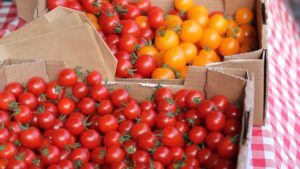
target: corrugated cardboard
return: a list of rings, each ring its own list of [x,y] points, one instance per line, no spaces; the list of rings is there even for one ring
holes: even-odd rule
[[[244,106],[244,115],[242,123],[243,128],[242,128],[240,144],[240,152],[238,158],[238,169],[244,169],[248,168],[250,159],[248,156],[250,147],[252,123],[253,102],[254,98],[253,96],[254,90],[253,83],[251,79],[251,75],[248,75],[247,71],[241,70],[221,68],[208,68],[192,67],[191,69],[197,72],[199,77],[203,77],[198,88],[205,93],[206,93],[208,98],[215,94],[224,94],[230,99],[231,103],[242,102]],[[60,70],[64,67],[64,63],[62,61],[58,61],[32,60],[28,61],[24,60],[3,60],[0,65],[0,79],[5,79],[0,82],[0,90],[3,90],[6,84],[15,81],[23,83],[27,82],[28,79],[33,76],[39,76],[44,78],[47,80],[54,80],[57,76]],[[151,96],[155,90],[156,85],[152,86],[148,84],[141,84],[126,82],[109,82],[109,83],[113,89],[126,87],[131,95],[141,101]],[[195,87],[188,84],[167,86],[175,91],[184,88],[190,89]],[[219,90],[219,86],[214,85],[221,82],[223,84],[223,88],[227,91]],[[192,77],[187,76],[187,80]],[[230,74],[234,71],[234,75]]]
[[[224,61],[230,61],[219,65],[221,67],[243,68],[248,70],[252,74],[253,72],[255,79],[256,96],[255,107],[255,112],[254,125],[260,125],[264,124],[265,111],[266,103],[266,84],[267,70],[266,72],[267,57],[266,53],[267,47],[267,32],[266,21],[267,17],[265,5],[263,0],[215,0],[195,0],[194,2],[197,4],[202,4],[206,6],[210,12],[217,11],[221,11],[228,15],[232,15],[238,8],[246,6],[256,11],[257,25],[259,40],[260,49],[259,50],[248,53],[224,57]],[[105,53],[103,59],[109,69],[108,73],[115,71],[116,61],[114,57],[110,57],[111,55],[107,46],[101,38],[96,38],[102,53]],[[144,80],[120,79],[115,79],[118,81],[129,82],[127,81],[146,83],[174,84],[180,84],[184,83],[184,80],[169,80],[165,81],[148,79]],[[167,10],[171,8],[172,0],[165,1],[157,0],[151,0],[152,3],[161,7]],[[46,4],[46,0],[38,0],[39,7],[37,10],[37,16],[44,16],[40,14],[47,13]],[[48,19],[52,18],[54,19],[62,14],[73,12],[75,12],[71,10],[64,10],[56,11],[60,14],[50,12],[50,15],[48,15]],[[56,17],[51,17],[52,13]],[[95,31],[95,36],[98,36]]]

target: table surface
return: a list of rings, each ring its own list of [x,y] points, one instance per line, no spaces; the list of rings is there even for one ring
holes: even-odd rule
[[[300,80],[297,79],[300,77],[300,39],[299,35],[300,31],[289,8],[287,0],[269,0],[267,5],[268,7],[268,27],[269,37],[268,35],[269,63],[268,103],[266,125],[262,127],[253,127],[251,151],[252,156],[251,161],[251,168],[267,168],[271,169],[276,168],[285,169],[300,168],[300,113]],[[10,2],[3,2],[0,0],[0,37],[4,36],[24,25],[25,22],[16,17],[16,7]]]

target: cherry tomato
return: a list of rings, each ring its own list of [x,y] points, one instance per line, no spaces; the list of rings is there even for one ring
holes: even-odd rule
[[[22,93],[18,98],[19,105],[20,104],[25,105],[29,107],[32,111],[33,110],[37,107],[38,103],[37,97],[34,94],[26,92],[24,93]]]
[[[105,100],[100,101],[99,105],[97,109],[97,112],[101,115],[109,114],[112,113],[113,109],[113,105],[111,101],[109,99],[105,99]]]
[[[222,112],[218,111],[213,111],[209,113],[206,118],[206,127],[210,130],[215,131],[219,131],[223,129],[225,127],[226,119],[225,115]]]
[[[55,130],[54,130],[52,138],[53,144],[58,147],[58,148],[63,149],[68,145],[72,144],[72,140],[71,140],[72,135],[71,134],[68,130],[64,129],[57,129]]]
[[[209,20],[208,27],[211,28],[215,28],[220,35],[222,35],[227,32],[228,27],[228,23],[226,19],[225,19],[223,15],[219,14],[214,14],[216,15],[212,15]]]
[[[154,148],[155,145],[157,140],[158,140],[154,133],[150,132],[146,132],[146,133],[139,135],[137,139],[137,143],[140,148],[147,151],[148,150]]]
[[[164,13],[162,9],[158,7],[154,8],[153,7],[149,9],[148,14],[148,20],[151,28],[157,29],[158,28],[164,25]]]
[[[17,157],[13,158],[9,159],[9,160],[6,167],[8,169],[16,169],[14,168],[23,169],[27,169],[27,165],[24,160],[21,159],[21,157]]]
[[[64,88],[60,86],[59,86],[58,82],[54,81],[50,82],[49,82],[47,86],[46,93],[47,98],[53,100],[59,100],[64,97],[65,93],[65,88]]]
[[[23,156],[23,159],[27,165],[31,165],[33,160],[36,159],[37,156],[33,150],[29,149],[28,149],[23,148],[19,149],[17,156],[17,157],[19,156]]]
[[[210,159],[213,152],[209,149],[207,148],[203,148],[205,149],[200,149],[197,154],[196,156],[199,162],[199,165],[203,167],[205,167],[207,164],[209,159]]]
[[[104,85],[98,84],[94,86],[93,86],[90,92],[91,97],[95,100],[97,101],[107,99],[109,96],[109,92],[107,88]]]
[[[175,126],[179,132],[184,133],[188,131],[189,130],[189,126],[187,125],[188,124],[183,121],[177,121]]]
[[[157,110],[158,112],[162,112],[166,111],[167,112],[176,113],[177,107],[175,101],[171,98],[167,98],[169,99],[162,100],[162,101],[158,103]]]
[[[241,130],[241,126],[242,126],[240,122],[238,120],[234,119],[228,119],[226,122],[225,126],[223,130],[224,134],[228,136],[234,136],[238,134],[240,134]]]
[[[238,144],[234,143],[235,140],[232,140],[235,138],[230,138],[224,137],[218,145],[217,149],[218,153],[220,156],[220,157],[228,159],[232,159],[236,157],[237,157],[239,149]]]
[[[64,87],[70,87],[75,85],[77,81],[78,78],[75,71],[73,69],[67,68],[63,70],[59,73],[59,79],[58,77],[60,85]]]
[[[226,109],[229,104],[230,104],[228,99],[224,96],[220,95],[215,95],[217,96],[213,96],[211,99],[214,103],[217,108],[222,111]]]
[[[141,122],[146,124],[150,127],[153,127],[155,123],[155,120],[157,116],[156,112],[152,110],[143,110],[140,115],[140,120]]]
[[[232,105],[230,105],[224,110],[224,114],[225,114],[227,118],[233,118],[238,120],[242,118],[243,114],[243,112],[239,110],[236,106]]]
[[[161,112],[161,114],[160,112],[156,118],[156,124],[155,124],[158,128],[162,129],[169,126],[174,126],[176,125],[176,121],[175,114],[171,112],[170,113],[168,112]]]
[[[183,146],[183,142],[184,142],[182,135],[175,127],[170,127],[172,126],[168,127],[167,127],[163,129],[162,134],[162,138],[161,140],[164,145],[168,147],[178,147]]]
[[[62,98],[58,103],[57,108],[59,113],[63,115],[67,115],[73,112],[75,108],[75,103],[72,99],[68,98]]]
[[[89,72],[89,73],[87,77],[86,76],[86,81],[88,85],[93,87],[94,86],[99,85],[97,84],[101,84],[102,79],[102,75],[97,71],[93,71]]]
[[[134,153],[137,149],[136,142],[132,140],[127,140],[129,141],[125,141],[122,146],[124,150],[125,150],[127,155],[130,155]]]
[[[123,89],[116,89],[111,95],[111,99],[114,106],[119,107],[123,106],[122,105],[122,104],[126,104],[129,100],[129,95],[127,91]]]
[[[151,6],[151,1],[149,0],[140,0],[138,1],[134,1],[133,4],[134,5],[138,8],[141,13],[143,14],[147,13]]]
[[[4,144],[1,144],[0,149],[1,147],[0,152],[0,157],[2,158],[9,159],[14,157],[17,152],[17,149],[12,143],[8,142]]]
[[[147,78],[151,76],[153,71],[157,67],[155,59],[152,56],[148,55],[143,55],[139,56],[136,62],[136,66],[137,72],[138,73],[144,77]]]
[[[179,161],[183,159],[184,153],[184,149],[183,151],[182,147],[174,147],[170,149],[172,156],[172,160],[175,161]]]
[[[203,29],[202,28],[196,21],[192,20],[185,20],[181,25],[181,31],[179,35],[180,39],[184,42],[189,42],[194,43],[198,42],[201,38],[203,33]]]
[[[56,164],[59,160],[60,156],[60,152],[58,148],[56,146],[50,145],[46,147],[41,150],[41,160],[47,165]]]
[[[90,97],[86,97],[82,99],[77,103],[77,108],[83,113],[87,115],[94,113],[96,109],[96,105],[95,101],[91,98]]]
[[[70,160],[74,162],[79,161],[83,164],[88,163],[89,160],[91,155],[90,156],[90,151],[89,153],[88,149],[84,148],[78,148],[74,150],[70,153],[69,158]]]
[[[76,136],[81,134],[84,130],[85,129],[85,125],[82,119],[79,117],[73,116],[75,117],[68,117],[64,125],[66,129],[74,135],[76,135]]]
[[[7,85],[5,89],[5,91],[7,91],[13,94],[16,98],[23,93],[24,90],[22,84],[21,84],[17,82],[13,82],[8,84]]]
[[[115,56],[118,61],[125,60],[126,60],[130,61],[131,57],[129,53],[125,51],[121,50],[119,50],[116,54]]]
[[[22,145],[27,148],[34,149],[35,149],[39,148],[42,142],[42,137],[41,133],[37,128],[33,127],[29,127],[28,129],[24,130],[19,133],[19,138]]]
[[[198,104],[203,100],[204,100],[204,97],[202,93],[198,91],[194,90],[193,90],[189,91],[189,92],[185,99],[186,103],[189,108],[193,109],[197,108]]]
[[[193,127],[189,132],[188,135],[190,140],[195,144],[200,144],[204,142],[207,135],[207,132],[205,128],[200,126],[195,126],[197,127]]]
[[[140,28],[141,34],[140,36],[144,39],[148,40],[152,40],[154,38],[154,34],[152,30],[149,28]],[[155,51],[156,48],[152,48],[152,51]]]
[[[170,149],[164,146],[160,146],[158,147],[157,147],[153,155],[153,160],[157,161],[163,164],[163,165],[167,165],[171,163],[172,159],[172,155]]]
[[[194,4],[194,1],[192,0],[175,0],[174,3],[174,5],[177,10],[186,11],[190,9]]]
[[[100,12],[102,3],[103,3],[103,0],[83,0],[81,1],[84,8],[85,9],[89,12],[94,13]]]
[[[59,6],[68,7],[68,1],[66,0],[50,0],[46,1],[48,2],[48,8],[49,10],[53,10],[55,8]]]
[[[110,131],[117,130],[118,128],[118,122],[116,118],[112,115],[108,115],[110,114],[106,115],[105,115],[99,118],[99,130],[103,133],[108,133]]]
[[[106,162],[110,164],[119,162],[123,161],[125,157],[125,153],[123,149],[121,147],[117,147],[113,146],[115,147],[108,147],[107,149],[105,158]]]
[[[40,95],[40,94],[44,93],[44,92],[46,89],[46,84],[45,80],[40,77],[33,77],[28,81],[27,86],[28,92],[32,93],[36,95]]]
[[[3,127],[7,127],[10,122],[10,117],[8,113],[4,111],[1,111],[0,109],[0,124],[4,125],[3,126]]]
[[[164,80],[171,79],[175,79],[175,74],[172,69],[168,68],[164,68],[164,67],[162,68],[157,68],[153,71],[152,75],[152,79],[166,79]]]
[[[119,132],[124,133],[128,133],[131,129],[134,123],[132,121],[128,120],[123,120],[119,125],[118,130]]]
[[[130,120],[134,120],[135,119],[139,116],[141,111],[137,103],[136,103],[131,102],[127,103],[123,110],[123,114],[126,118],[126,119]]]
[[[236,22],[240,25],[247,24],[252,22],[254,18],[254,13],[251,11],[252,10],[246,7],[243,8],[241,8],[237,10],[235,14],[235,18]]]
[[[120,15],[122,19],[134,19],[139,16],[141,15],[139,8],[133,5],[127,5],[122,8],[124,8],[123,10],[127,12],[121,12],[121,15]]]
[[[172,47],[175,47],[179,45],[179,38],[177,34],[174,30],[168,29],[160,29],[156,31],[155,38],[155,44],[156,48],[160,50],[164,50],[168,49]]]
[[[203,48],[208,48],[212,50],[214,50],[218,48],[220,44],[222,39],[220,35],[216,29],[214,28],[208,28],[204,30],[203,35],[200,41],[199,40],[199,45]]]
[[[216,150],[218,146],[219,142],[220,143],[224,136],[219,132],[211,132],[207,135],[206,140],[207,147],[211,149],[212,150]]]
[[[68,2],[68,8],[74,9],[75,10],[82,11],[83,9],[81,4],[77,1],[70,1],[72,2]]]
[[[150,156],[148,152],[145,150],[137,150],[132,156],[132,158],[131,156],[133,162],[136,164],[148,164],[150,160]]]
[[[103,141],[103,142],[105,146],[105,147],[120,146],[120,143],[124,143],[122,142],[126,141],[127,138],[126,138],[121,135],[122,134],[116,131],[109,131],[109,132],[105,134]]]
[[[189,144],[191,145],[187,145],[184,150],[187,157],[188,156],[196,156],[197,153],[199,149],[197,145],[193,144]]]
[[[198,115],[201,117],[199,118],[205,119],[210,112],[210,111],[217,110],[217,109],[213,101],[209,100],[205,100],[203,101],[199,104],[197,110],[198,108]]]
[[[98,147],[94,149],[93,149],[91,154],[91,158],[92,162],[94,162],[101,165],[102,164],[106,163],[105,162],[106,149],[103,147]]]
[[[10,105],[11,103],[16,101],[16,99],[13,94],[7,91],[2,91],[4,92],[0,92],[0,109],[3,110],[8,110],[10,109]]]
[[[89,92],[89,89],[87,85],[83,82],[79,82],[75,84],[72,88],[72,95],[78,99],[81,99],[87,96]]]
[[[119,45],[119,49],[122,50],[126,51],[126,52],[130,53],[134,52],[136,46],[138,42],[136,37],[133,35],[129,35],[131,34],[127,35],[121,36]]]
[[[220,55],[221,53],[224,57],[225,56],[231,55],[238,54],[239,50],[240,50],[239,41],[237,39],[230,37],[228,38],[224,38],[221,42],[220,47],[219,45],[219,49]]]
[[[185,114],[184,118],[187,123],[191,126],[194,127],[192,126],[196,126],[200,124],[201,122],[201,120],[197,114],[197,111],[193,109],[189,109],[191,110],[188,110]]]
[[[54,127],[55,121],[56,119],[54,114],[48,111],[43,111],[45,112],[42,112],[38,114],[37,115],[37,119],[39,127],[40,127],[47,130],[48,129],[52,129]]]
[[[100,16],[99,23],[103,32],[106,34],[110,34],[115,33],[115,29],[116,29],[118,24],[121,24],[119,23],[120,21],[118,15],[114,13],[109,12],[107,13],[102,13]]]
[[[138,123],[134,124],[130,131],[130,133],[133,139],[137,139],[139,136],[143,134],[151,131],[150,127],[146,124],[144,123]]]
[[[101,137],[99,133],[96,130],[90,129],[85,131],[80,135],[80,140],[81,146],[82,144],[85,148],[89,149],[93,149],[100,145],[101,143]]]
[[[131,60],[128,60],[122,59],[118,61],[116,72],[116,77],[123,78],[129,77],[132,72],[131,72],[133,67],[131,62],[129,61]]]

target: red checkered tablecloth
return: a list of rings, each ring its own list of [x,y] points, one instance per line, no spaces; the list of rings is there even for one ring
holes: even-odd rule
[[[268,3],[268,13],[269,17],[268,21],[269,37],[269,77],[268,100],[268,107],[266,125],[263,127],[253,127],[253,134],[251,150],[252,157],[251,162],[251,168],[278,168],[282,169],[289,168],[289,169],[300,168],[300,95],[300,70],[300,31],[287,5],[287,1],[283,0],[269,0]],[[22,26],[25,22],[16,17],[16,8],[11,2],[0,2],[0,38]]]

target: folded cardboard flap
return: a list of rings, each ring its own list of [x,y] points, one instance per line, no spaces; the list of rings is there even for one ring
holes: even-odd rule
[[[18,16],[27,22],[32,21],[34,18],[35,11],[38,5],[38,0],[16,0],[15,3],[16,3]]]

